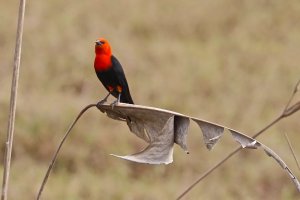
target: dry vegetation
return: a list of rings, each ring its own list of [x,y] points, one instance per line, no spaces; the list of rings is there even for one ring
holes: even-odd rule
[[[10,199],[31,199],[35,196],[50,159],[63,133],[79,111],[85,104],[97,102],[106,93],[94,74],[93,65],[93,42],[100,35],[110,40],[115,54],[124,66],[135,103],[170,109],[223,124],[251,135],[273,119],[282,109],[300,75],[300,2],[295,0],[245,1],[232,0],[202,1],[165,0],[145,1],[132,0],[124,1],[70,1],[53,0],[49,1],[28,1],[25,22],[16,125],[9,195]],[[197,128],[192,126],[189,137],[189,156],[176,146],[173,164],[165,166],[154,166],[131,163],[109,156],[109,153],[124,154],[134,152],[144,144],[130,133],[126,125],[108,119],[95,109],[87,113],[79,122],[64,147],[44,192],[44,199],[173,199],[205,170],[233,148],[236,144],[225,137],[211,152],[206,151]],[[274,161],[265,157],[262,152],[243,151],[189,193],[187,199],[296,199],[296,190],[290,180]],[[1,2],[0,11],[0,129],[1,141],[5,141],[13,55],[18,4],[17,0]],[[300,140],[299,113],[273,127],[258,139],[275,150],[295,172],[296,166],[284,137],[284,132],[288,133],[293,144]],[[296,154],[300,151],[300,146],[294,145]]]

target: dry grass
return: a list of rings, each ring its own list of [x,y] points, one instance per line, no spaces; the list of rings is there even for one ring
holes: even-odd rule
[[[59,140],[79,110],[86,104],[95,102],[106,93],[98,81],[93,70],[93,42],[98,36],[103,36],[110,40],[115,54],[124,66],[134,99],[139,104],[150,105],[170,109],[220,123],[245,132],[250,135],[260,129],[282,110],[294,84],[299,79],[300,65],[300,2],[291,0],[283,1],[239,1],[235,0],[201,1],[185,1],[181,0],[151,1],[144,2],[136,0],[122,1],[66,1],[52,0],[51,2],[37,1],[29,1],[26,10],[16,127],[9,194],[10,199],[31,199],[35,196],[51,156]],[[189,184],[227,152],[234,147],[235,143],[226,139],[211,152],[206,151],[195,126],[191,128],[188,145],[191,154],[187,156],[179,148],[175,148],[175,162],[167,166],[153,166],[131,163],[111,157],[108,153],[127,154],[141,148],[143,144],[130,133],[125,125],[106,118],[95,110],[85,115],[79,122],[60,155],[54,172],[50,178],[44,193],[44,199],[130,199],[173,199]],[[284,173],[271,159],[267,159],[261,152],[245,152],[241,153],[204,181],[188,195],[186,199],[294,199],[297,191]],[[1,62],[0,75],[0,128],[1,141],[5,140],[14,43],[18,1],[12,0],[0,6],[0,58]],[[299,113],[287,120],[283,121],[259,139],[283,157],[292,168],[297,169],[282,134],[288,131],[291,141],[300,141]],[[296,155],[300,149],[294,145]]]

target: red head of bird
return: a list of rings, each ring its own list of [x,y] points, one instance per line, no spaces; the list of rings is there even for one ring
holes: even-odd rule
[[[95,45],[95,51],[96,55],[94,65],[96,71],[104,71],[110,68],[112,63],[111,62],[111,58],[112,54],[110,45],[107,40],[103,38],[100,38],[96,40]]]

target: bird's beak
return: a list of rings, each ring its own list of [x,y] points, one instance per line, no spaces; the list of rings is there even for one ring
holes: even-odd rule
[[[99,44],[101,47],[102,43],[98,40],[96,40],[95,43],[98,47]]]

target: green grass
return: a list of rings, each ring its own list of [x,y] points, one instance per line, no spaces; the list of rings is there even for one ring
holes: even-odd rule
[[[53,0],[48,2],[42,1],[27,1],[17,109],[17,114],[9,195],[10,199],[32,199],[36,194],[50,160],[64,132],[83,106],[101,99],[106,93],[94,74],[93,64],[95,39],[102,36],[109,40],[114,52],[124,67],[135,103],[170,109],[225,125],[252,135],[279,114],[283,108],[300,74],[300,2],[291,0],[283,1],[243,1],[227,0],[207,1],[159,0],[143,2],[138,0],[120,1],[65,1]],[[125,124],[107,119],[102,113],[95,110],[88,112],[78,123],[62,150],[55,168],[45,189],[43,199],[174,199],[190,184],[234,147],[235,143],[227,139],[223,140],[210,153],[205,149],[199,129],[193,124],[190,131],[188,143],[191,154],[187,155],[176,146],[173,164],[166,166],[152,166],[132,163],[108,156],[112,153],[124,155],[138,151],[145,145],[129,131]],[[290,180],[274,161],[266,157],[263,152],[245,151],[233,158],[189,193],[186,199],[296,199],[297,192]],[[12,0],[0,6],[0,128],[1,140],[5,141],[18,5],[18,1]],[[300,138],[299,113],[279,123],[258,139],[275,150],[296,171],[296,167],[283,135],[284,131],[288,133],[297,154],[300,150],[296,145]],[[4,149],[3,141],[0,148]]]

